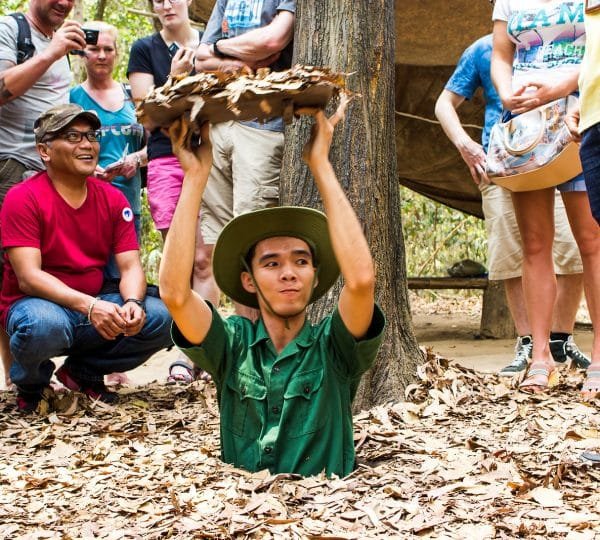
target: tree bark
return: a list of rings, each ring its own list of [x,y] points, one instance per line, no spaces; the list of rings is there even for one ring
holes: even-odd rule
[[[295,34],[295,61],[302,64],[325,65],[342,72],[353,73],[348,79],[348,89],[361,95],[350,104],[344,123],[338,126],[330,157],[340,180],[365,229],[377,268],[377,300],[386,315],[387,325],[383,345],[373,368],[363,378],[355,403],[356,410],[404,397],[403,388],[415,379],[416,366],[423,358],[413,333],[406,282],[405,254],[400,215],[400,200],[397,176],[394,122],[394,0],[326,0],[315,2],[305,0],[297,3]],[[281,183],[281,203],[315,207],[322,206],[314,183],[301,159],[301,149],[309,134],[311,121],[303,118],[287,128]],[[315,321],[330,312],[338,298],[340,284],[312,308],[311,315]]]
[[[104,19],[104,15],[107,3],[107,0],[98,0],[96,8],[95,19],[96,20],[101,21]]]
[[[490,281],[488,286],[484,292],[482,302],[482,313],[480,327],[480,336],[485,338],[500,339],[505,339],[516,338],[517,334],[511,314],[509,310],[506,298],[504,285],[502,281]]]
[[[80,83],[84,81],[86,77],[86,72],[82,57],[77,55],[70,55],[69,57],[71,70],[73,74],[74,83]],[[70,13],[71,18],[80,23],[83,24],[84,20],[84,9],[83,0],[75,0],[71,14]]]

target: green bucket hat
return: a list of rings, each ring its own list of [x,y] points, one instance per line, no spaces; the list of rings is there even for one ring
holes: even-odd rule
[[[213,274],[220,289],[233,300],[249,307],[258,308],[257,295],[246,291],[242,286],[240,276],[246,269],[243,262],[251,248],[260,241],[272,237],[286,236],[299,238],[308,243],[313,252],[315,265],[318,269],[318,281],[310,300],[310,304],[323,296],[335,282],[339,274],[339,269],[332,247],[327,226],[327,219],[324,213],[310,208],[285,206],[265,209],[240,215],[229,222],[219,236],[213,251]]]

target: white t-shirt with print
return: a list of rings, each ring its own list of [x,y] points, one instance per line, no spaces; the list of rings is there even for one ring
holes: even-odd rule
[[[493,20],[506,21],[509,38],[516,45],[513,67],[513,88],[515,89],[532,81],[546,81],[550,83],[560,80],[568,73],[579,68],[585,49],[584,4],[583,0],[553,0],[549,1],[535,0],[497,0],[493,12]]]

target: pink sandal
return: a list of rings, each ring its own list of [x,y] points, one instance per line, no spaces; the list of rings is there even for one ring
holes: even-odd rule
[[[199,368],[190,366],[185,360],[176,360],[169,366],[169,375],[167,378],[167,384],[180,384],[185,385],[190,384],[195,380],[202,380],[208,382],[212,380],[212,378],[209,373]]]
[[[597,369],[593,370],[588,369],[586,372],[586,378],[583,383],[582,389],[581,390],[582,398],[586,400],[592,400],[600,396],[600,370]]]
[[[554,368],[551,369],[547,368],[545,364],[532,364],[530,367],[524,380],[520,383],[519,388],[523,393],[536,394],[541,393],[559,384],[559,374],[558,369]],[[541,383],[536,381],[543,380],[542,377],[546,380]]]

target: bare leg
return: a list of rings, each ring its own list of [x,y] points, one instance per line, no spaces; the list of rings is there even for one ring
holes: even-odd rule
[[[571,334],[573,331],[576,317],[582,297],[584,284],[583,274],[557,275],[557,293],[556,302],[553,314],[552,332],[562,332]]]
[[[514,278],[503,280],[508,307],[514,322],[516,330],[519,336],[531,335],[531,329],[527,315],[525,300],[523,292],[522,281],[521,277]]]
[[[548,344],[557,289],[552,257],[552,249],[554,234],[554,188],[529,192],[512,193],[512,197],[523,245],[523,290],[533,341],[532,366],[550,371],[555,367],[551,358]],[[548,379],[543,375],[535,375],[529,378],[530,387],[545,387]]]
[[[7,334],[4,329],[0,329],[0,354],[2,358],[2,364],[4,376],[4,383],[6,388],[10,388],[12,384],[10,378],[10,369],[12,362],[12,355],[10,351],[9,338]]]
[[[592,363],[588,369],[589,373],[600,371],[600,241],[600,228],[592,216],[586,192],[568,192],[563,194],[563,198],[572,230],[580,251],[584,269],[583,278],[587,304],[594,331],[594,337],[592,351]],[[587,393],[584,386],[584,397]],[[597,379],[594,384],[598,384]]]
[[[212,255],[214,244],[205,244],[201,233],[200,220],[198,220],[196,234],[196,251],[194,268],[192,278],[192,288],[205,299],[212,303],[215,307],[219,307],[220,297],[220,292],[212,274]]]
[[[572,334],[583,291],[583,274],[557,275],[557,293],[556,302],[553,313],[552,331]],[[518,277],[504,280],[505,291],[509,309],[513,318],[518,336],[531,335],[531,328],[528,321],[522,285],[522,279]]]

